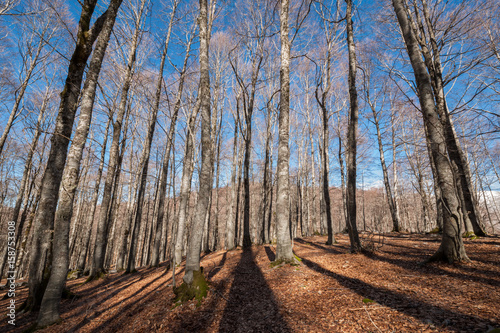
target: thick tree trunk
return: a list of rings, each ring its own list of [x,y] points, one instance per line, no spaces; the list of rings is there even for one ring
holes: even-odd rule
[[[189,202],[189,198],[191,186],[192,175],[194,167],[194,141],[196,120],[199,110],[199,100],[198,100],[189,119],[186,134],[186,138],[184,160],[183,170],[179,195],[179,209],[177,227],[175,238],[174,259],[175,265],[181,264],[184,245],[184,236],[187,220],[187,213]]]
[[[351,247],[351,251],[355,253],[361,251],[361,245],[357,228],[356,207],[356,189],[357,147],[358,108],[357,92],[356,87],[356,57],[354,39],[352,16],[352,0],[346,0],[347,4],[346,18],[347,24],[347,41],[349,57],[349,70],[348,79],[349,89],[350,111],[348,130],[347,172],[347,227],[349,235]]]
[[[65,284],[69,263],[69,255],[68,251],[69,241],[69,230],[73,209],[74,198],[79,179],[80,164],[88,134],[91,120],[96,88],[101,66],[118,10],[123,0],[112,0],[108,9],[106,18],[96,44],[84,86],[79,120],[63,173],[63,180],[59,195],[59,201],[54,224],[53,254],[52,271],[44,294],[38,319],[38,325],[43,327],[59,321],[59,306]]]
[[[186,284],[191,285],[193,281],[193,273],[200,270],[200,256],[201,244],[203,233],[203,223],[207,213],[210,195],[212,188],[212,171],[213,158],[211,132],[210,87],[209,64],[209,43],[210,37],[209,32],[207,0],[200,0],[199,32],[200,40],[200,81],[199,86],[201,117],[201,169],[199,173],[199,195],[190,235],[186,264],[186,272],[183,279]]]
[[[460,201],[456,194],[456,190],[454,184],[454,178],[452,168],[447,157],[445,131],[441,122],[434,103],[433,93],[430,78],[422,58],[422,55],[418,46],[416,38],[411,28],[405,8],[402,0],[393,0],[393,4],[403,36],[408,54],[413,68],[418,91],[418,95],[426,129],[426,136],[431,148],[432,158],[436,168],[437,177],[436,181],[441,191],[441,199],[444,207],[443,212],[443,236],[441,244],[438,250],[429,260],[444,260],[449,262],[462,261],[460,260],[468,261],[460,232],[460,226],[462,222],[462,217]]]
[[[277,217],[276,234],[277,238],[276,257],[276,261],[292,262],[294,259],[289,227],[289,220],[290,216],[289,205],[290,192],[289,185],[289,161],[290,157],[289,144],[289,119],[290,97],[290,48],[288,19],[289,15],[289,0],[281,0],[280,19],[281,55],[280,82],[280,90],[279,130],[278,149],[277,178],[277,192],[276,213]]]
[[[447,151],[456,177],[457,189],[459,193],[465,226],[472,232],[479,236],[485,236],[486,233],[481,223],[479,211],[475,198],[471,180],[469,164],[461,147],[448,109],[444,92],[444,88],[442,68],[438,43],[435,34],[428,7],[427,2],[422,0],[422,10],[430,41],[430,46],[427,46],[423,40],[419,41],[422,47],[422,51],[430,77],[436,103],[436,108],[445,131]],[[419,27],[421,31],[425,31],[421,23]]]
[[[68,147],[73,125],[84,72],[88,58],[91,53],[94,42],[99,34],[107,14],[105,12],[90,28],[90,22],[97,0],[89,0],[84,3],[79,23],[76,46],[68,67],[68,73],[64,88],[61,94],[61,101],[54,131],[51,141],[51,148],[42,182],[40,202],[34,222],[34,236],[30,253],[29,278],[29,295],[22,308],[28,310],[37,310],[40,305],[50,276],[52,257],[52,233],[54,222],[54,216],[57,206],[59,189],[66,160]]]

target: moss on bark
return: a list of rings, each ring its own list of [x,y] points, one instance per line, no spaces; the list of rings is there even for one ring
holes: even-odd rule
[[[205,278],[202,269],[198,271],[193,271],[193,279],[192,283],[188,284],[184,282],[179,287],[175,287],[174,290],[175,297],[174,302],[176,303],[180,302],[183,303],[193,299],[197,300],[199,305],[205,296],[206,298],[209,287],[208,283]]]

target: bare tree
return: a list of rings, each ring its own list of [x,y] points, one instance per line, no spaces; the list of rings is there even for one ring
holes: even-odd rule
[[[203,231],[203,225],[207,213],[210,195],[212,188],[212,173],[211,173],[213,161],[211,132],[210,87],[209,64],[209,44],[210,38],[208,14],[208,7],[207,0],[199,0],[200,11],[200,15],[198,20],[200,41],[200,72],[199,95],[201,115],[201,169],[199,173],[199,185],[198,198],[190,236],[186,262],[185,274],[183,280],[188,286],[192,286],[194,274],[200,271],[200,254]],[[210,5],[215,7],[215,0]]]
[[[109,154],[109,159],[107,172],[100,209],[94,252],[91,266],[89,279],[99,278],[105,272],[104,265],[105,254],[110,221],[109,217],[112,200],[112,194],[117,172],[117,168],[119,159],[119,147],[123,121],[127,108],[127,104],[128,96],[135,68],[137,48],[139,43],[139,39],[142,32],[142,27],[146,5],[146,0],[142,0],[135,9],[131,9],[131,19],[133,22],[134,33],[132,37],[124,79],[123,85],[121,91],[120,101],[113,127],[112,141]]]
[[[347,32],[347,42],[349,58],[349,70],[348,79],[349,91],[350,109],[348,129],[347,140],[347,213],[347,227],[349,235],[352,252],[358,252],[362,249],[357,229],[356,194],[357,140],[358,118],[358,102],[356,86],[355,82],[356,78],[357,67],[352,16],[352,0],[346,0],[347,6],[346,12]]]
[[[277,198],[276,207],[277,223],[276,227],[277,237],[276,261],[293,262],[294,256],[292,249],[291,235],[289,228],[289,199],[290,195],[289,182],[289,162],[290,158],[289,143],[289,123],[290,101],[290,54],[291,44],[289,38],[289,0],[281,0],[280,19],[281,55],[280,82],[280,98],[279,121],[279,138],[277,172]]]
[[[68,73],[64,88],[61,94],[61,100],[55,128],[51,141],[51,148],[42,182],[40,201],[34,223],[34,236],[31,248],[29,275],[29,295],[22,308],[28,310],[36,310],[40,305],[50,276],[52,256],[51,242],[55,211],[57,206],[59,188],[66,160],[68,147],[73,125],[82,80],[87,60],[92,51],[92,47],[100,32],[107,15],[107,11],[97,19],[92,27],[90,23],[96,4],[97,0],[86,0],[83,4],[78,29],[78,35],[74,52],[69,64]]]
[[[435,179],[441,191],[441,199],[444,207],[443,212],[443,235],[441,244],[438,250],[429,260],[445,260],[449,262],[468,260],[460,233],[460,226],[462,222],[462,216],[459,199],[456,193],[454,182],[453,170],[447,157],[445,131],[439,117],[434,101],[431,79],[428,73],[420,51],[417,39],[409,21],[406,9],[402,0],[393,0],[393,5],[402,33],[406,47],[414,73],[426,132],[426,137],[431,149],[433,163],[435,164],[437,180]]]

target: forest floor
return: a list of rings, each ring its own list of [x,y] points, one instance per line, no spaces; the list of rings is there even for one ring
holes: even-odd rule
[[[62,302],[62,322],[39,332],[300,332],[486,332],[492,328],[500,328],[500,237],[490,237],[465,241],[466,250],[473,263],[454,265],[435,263],[422,266],[417,265],[436,250],[440,241],[440,235],[387,234],[382,238],[376,237],[373,244],[380,247],[370,254],[349,254],[349,238],[345,235],[336,235],[337,244],[325,246],[326,237],[316,236],[294,240],[294,252],[302,260],[300,266],[271,266],[275,253],[275,246],[254,246],[247,250],[220,251],[204,255],[201,262],[210,285],[208,295],[198,307],[195,300],[176,307],[173,303],[172,273],[164,268],[142,269],[133,274],[112,273],[107,278],[84,284],[85,278],[69,281],[67,286],[80,297]],[[17,314],[15,329],[7,323],[5,313],[9,299],[2,299],[0,303],[1,314],[0,331],[24,331],[34,319],[34,314]],[[17,289],[16,302],[19,306],[27,294],[27,287]],[[182,281],[183,265],[177,269],[176,281]]]

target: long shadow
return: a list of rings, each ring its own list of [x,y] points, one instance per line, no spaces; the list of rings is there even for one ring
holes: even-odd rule
[[[265,246],[265,251],[268,258],[270,262],[274,261],[276,256],[275,255],[275,254],[271,249],[269,246]]]
[[[302,262],[308,267],[313,270],[336,280],[345,287],[353,291],[362,297],[371,299],[382,305],[392,308],[400,312],[413,317],[423,322],[429,319],[429,313],[432,313],[432,321],[438,325],[446,320],[448,323],[447,329],[451,331],[455,330],[458,332],[481,332],[485,331],[478,328],[481,324],[485,329],[487,325],[493,327],[497,326],[496,322],[449,310],[418,300],[412,298],[400,293],[395,292],[387,288],[377,287],[355,278],[347,277],[326,269],[312,261],[302,258]]]
[[[224,252],[221,260],[217,266],[211,270],[210,271],[208,275],[208,279],[212,279],[222,268],[226,261],[227,257],[227,252]]]
[[[301,244],[312,246],[323,251],[334,254],[345,254],[345,253],[335,249],[331,247],[327,247],[314,242],[308,242],[304,240],[299,238],[295,238],[294,241]]]
[[[500,287],[500,281],[483,277],[465,274],[466,273],[458,273],[447,271],[435,266],[427,265],[423,267],[419,266],[419,264],[412,260],[407,260],[387,258],[379,255],[375,253],[369,253],[366,257],[376,260],[389,263],[409,270],[418,271],[424,270],[426,274],[427,273],[435,275],[448,275],[448,276],[466,281],[474,281],[490,285],[496,287]],[[463,267],[458,267],[461,269]]]
[[[286,322],[281,315],[278,303],[264,276],[254,260],[254,252],[250,249],[244,249],[240,261],[233,271],[234,277],[227,302],[222,317],[219,328],[219,332],[291,332],[291,330]]]
[[[132,294],[128,297],[123,300],[119,303],[117,302],[113,305],[107,308],[103,311],[95,311],[92,315],[84,317],[81,321],[71,328],[68,332],[75,332],[84,326],[89,322],[100,316],[103,312],[108,311],[116,307],[122,303],[134,297],[140,293],[145,289],[158,280],[163,277],[164,277],[165,273],[163,273],[156,278],[152,281],[138,289]],[[106,296],[106,300],[115,296],[123,290],[131,286],[135,282],[141,280],[141,276],[137,276],[137,273],[129,274],[138,278],[138,279],[124,285],[118,289],[107,295]],[[101,330],[108,326],[112,324],[115,318],[113,318],[96,327]],[[137,303],[132,303],[122,309],[122,313],[126,311],[131,306]],[[141,303],[144,302],[145,297],[141,297]],[[98,332],[98,330],[94,330],[94,332]],[[161,286],[158,286],[154,291]],[[148,295],[152,293],[150,292]]]

